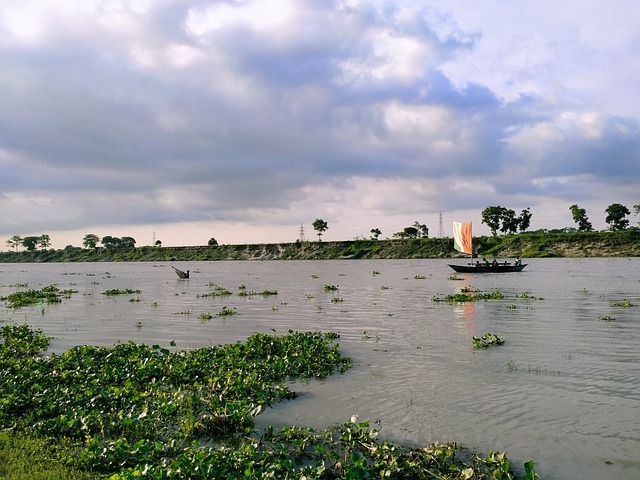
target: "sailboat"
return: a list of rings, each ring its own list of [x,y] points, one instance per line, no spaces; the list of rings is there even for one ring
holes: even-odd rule
[[[518,261],[513,264],[506,262],[495,264],[480,263],[478,260],[474,265],[473,259],[472,238],[472,222],[453,222],[454,249],[460,252],[471,255],[470,262],[465,265],[455,265],[449,264],[450,267],[457,272],[464,273],[483,273],[506,272],[518,272],[523,270],[527,264],[523,264]]]

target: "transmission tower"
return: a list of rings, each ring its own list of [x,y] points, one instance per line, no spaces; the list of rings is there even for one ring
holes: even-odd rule
[[[438,238],[443,238],[444,236],[444,232],[443,223],[442,214],[443,213],[439,212],[439,221]]]
[[[300,241],[304,241],[305,239],[304,228],[302,223],[301,222],[299,234],[299,239]]]

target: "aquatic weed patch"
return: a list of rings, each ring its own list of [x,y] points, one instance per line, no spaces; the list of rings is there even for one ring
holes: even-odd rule
[[[137,294],[141,294],[141,290],[135,290],[127,288],[128,289],[112,289],[102,292],[102,295],[109,296],[130,295]]]
[[[70,298],[73,293],[77,292],[71,289],[61,290],[56,285],[50,285],[39,290],[32,289],[12,293],[5,297],[0,298],[2,300],[7,302],[7,306],[11,308],[18,308],[24,306],[39,304],[45,302],[49,304],[57,303],[61,303],[63,298]]]
[[[491,346],[503,345],[506,342],[495,334],[487,333],[483,333],[485,334],[481,337],[472,336],[472,342],[475,348],[487,348]]]
[[[447,295],[443,297],[439,296],[434,296],[431,301],[438,302],[454,303],[465,302],[473,302],[483,300],[497,300],[504,299],[504,295],[500,291],[490,292],[484,292],[474,291],[464,292]]]

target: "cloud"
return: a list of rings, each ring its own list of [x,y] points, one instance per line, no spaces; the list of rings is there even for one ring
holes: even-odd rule
[[[325,215],[333,227],[326,234],[358,235],[383,222],[397,231],[421,218],[432,218],[442,211],[450,215],[477,215],[487,205],[500,204],[516,209],[532,207],[534,225],[537,205],[573,203],[583,198],[595,205],[632,202],[640,171],[635,50],[639,35],[631,20],[640,7],[623,0],[611,2],[600,21],[620,26],[604,37],[591,15],[598,5],[556,6],[551,20],[547,1],[523,9],[491,2],[473,8],[457,0],[444,7],[432,2],[350,0],[329,2],[279,0],[268,4],[256,0],[208,2],[196,0],[113,2],[30,1],[0,7],[0,89],[0,205],[4,219],[0,235],[73,231],[103,225],[121,229],[180,224],[216,226],[239,242],[248,225],[261,226],[270,240]],[[553,221],[572,223],[569,212]]]

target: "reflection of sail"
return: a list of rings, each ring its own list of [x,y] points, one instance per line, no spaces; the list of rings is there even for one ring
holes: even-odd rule
[[[465,320],[465,327],[473,333],[475,333],[476,327],[475,321],[476,319],[475,310],[475,306],[474,302],[465,302],[461,303],[455,304],[454,308],[454,312],[457,318],[461,318]]]

